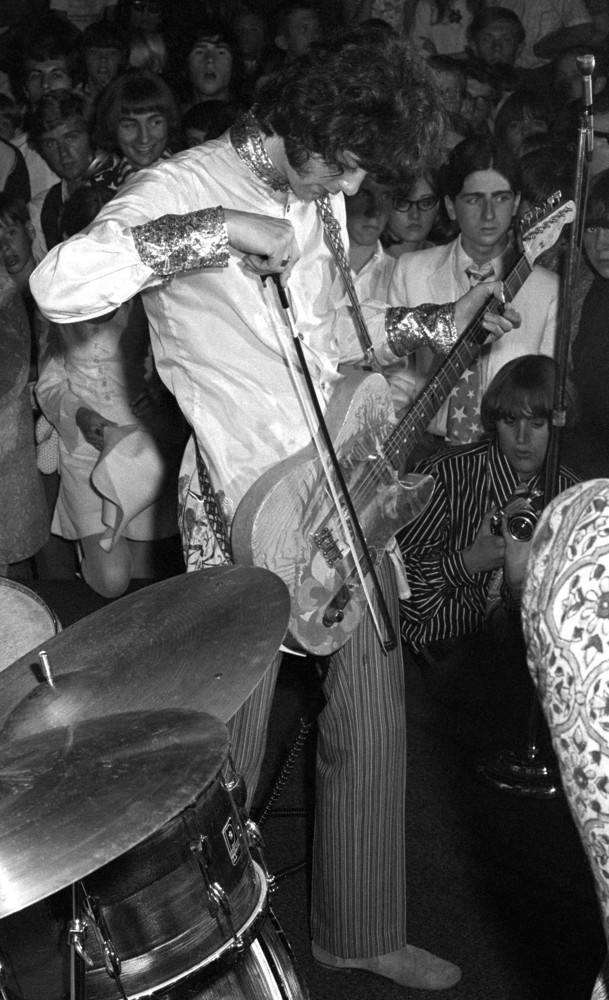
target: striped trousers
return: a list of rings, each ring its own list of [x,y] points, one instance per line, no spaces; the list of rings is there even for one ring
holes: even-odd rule
[[[327,702],[319,718],[316,781],[316,803],[313,857],[311,931],[313,940],[331,954],[347,958],[385,954],[406,945],[406,869],[405,846],[406,735],[404,672],[400,646],[385,656],[381,649],[370,615],[366,614],[351,641],[330,657],[323,689]],[[234,762],[246,779],[250,802],[259,776],[265,746],[267,725],[279,660],[277,656],[259,686],[229,724]],[[378,573],[393,621],[398,623],[398,601],[394,574],[390,561],[385,557]]]

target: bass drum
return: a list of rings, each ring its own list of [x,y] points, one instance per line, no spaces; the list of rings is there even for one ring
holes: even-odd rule
[[[22,656],[60,631],[61,627],[55,615],[38,595],[15,581],[0,577],[0,672]]]
[[[268,909],[266,918],[258,935],[246,952],[226,969],[211,976],[193,976],[184,983],[178,992],[151,995],[159,1000],[309,1000],[308,990],[299,980],[293,962],[291,951],[279,924],[272,911]]]
[[[123,995],[129,998],[233,998],[281,997],[290,1000],[302,997],[284,942],[274,921],[268,915],[268,881],[263,866],[250,855],[249,841],[235,797],[219,773],[193,804],[137,846],[87,876],[82,883],[87,897],[84,914],[88,932],[81,943],[90,961],[84,975],[87,1000],[114,1000]],[[0,921],[0,986],[5,984],[9,997],[21,1000],[70,1000],[71,949],[68,944],[72,901],[70,888]]]

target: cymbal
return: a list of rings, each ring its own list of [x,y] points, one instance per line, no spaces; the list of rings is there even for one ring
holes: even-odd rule
[[[51,730],[24,739],[0,741],[0,917],[4,917],[54,893],[104,865],[145,839],[194,800],[219,770],[228,752],[228,732],[221,722],[203,713],[180,711],[144,713],[133,712]]]
[[[114,602],[39,645],[0,673],[0,725],[4,734],[15,739],[56,726],[63,726],[122,712],[180,708],[207,712],[226,723],[244,702],[265,673],[285,634],[289,613],[288,589],[276,575],[255,567],[222,566],[161,581]],[[38,653],[46,650],[55,688],[43,682]]]

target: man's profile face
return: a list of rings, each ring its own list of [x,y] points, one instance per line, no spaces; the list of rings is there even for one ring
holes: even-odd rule
[[[522,482],[526,482],[542,471],[549,439],[549,428],[547,416],[535,416],[530,413],[525,412],[514,416],[498,420],[496,426],[497,441],[500,450]]]
[[[284,168],[289,185],[296,197],[305,202],[312,201],[326,194],[336,194],[342,192],[349,196],[355,195],[366,175],[366,171],[361,168],[352,154],[345,152],[340,156],[340,166],[329,164],[316,154],[311,154],[305,165],[297,170],[286,161]]]
[[[294,59],[299,57],[307,52],[312,42],[316,41],[320,36],[320,24],[317,12],[313,9],[303,8],[291,12],[288,16],[284,32],[275,39],[278,47],[284,50]]]
[[[517,27],[508,22],[498,21],[482,29],[475,39],[475,45],[479,58],[486,63],[492,65],[504,65],[513,66],[520,47],[517,35]]]
[[[509,232],[521,197],[513,192],[509,180],[497,171],[489,169],[473,172],[466,177],[462,189],[453,200],[446,196],[445,203],[450,218],[458,223],[461,234],[461,241],[464,249],[476,262],[490,261],[505,249],[509,240]]]
[[[346,198],[347,228],[351,242],[361,246],[375,246],[388,222],[390,212],[393,205],[393,194],[391,190],[379,184],[368,175],[364,179],[357,193]]]

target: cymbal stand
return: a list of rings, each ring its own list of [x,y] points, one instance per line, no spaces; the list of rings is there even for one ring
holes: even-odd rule
[[[577,56],[577,63],[582,79],[584,110],[580,120],[577,145],[574,200],[575,204],[575,217],[571,227],[565,264],[561,277],[561,307],[555,354],[557,370],[549,439],[545,463],[543,501],[545,506],[557,494],[560,463],[560,450],[562,431],[566,423],[566,391],[573,288],[579,262],[584,224],[588,182],[588,163],[592,156],[593,140],[592,73],[595,66],[594,55]],[[523,796],[551,799],[560,793],[561,787],[557,768],[541,758],[538,740],[539,699],[536,690],[532,698],[525,757],[520,756],[513,751],[501,751],[494,759],[480,762],[477,767],[478,773],[498,789]]]
[[[86,954],[85,947],[87,927],[83,912],[84,898],[82,884],[79,882],[72,885],[72,918],[69,925],[68,934],[68,941],[70,949],[70,1000],[86,1000],[85,965],[91,963]]]

